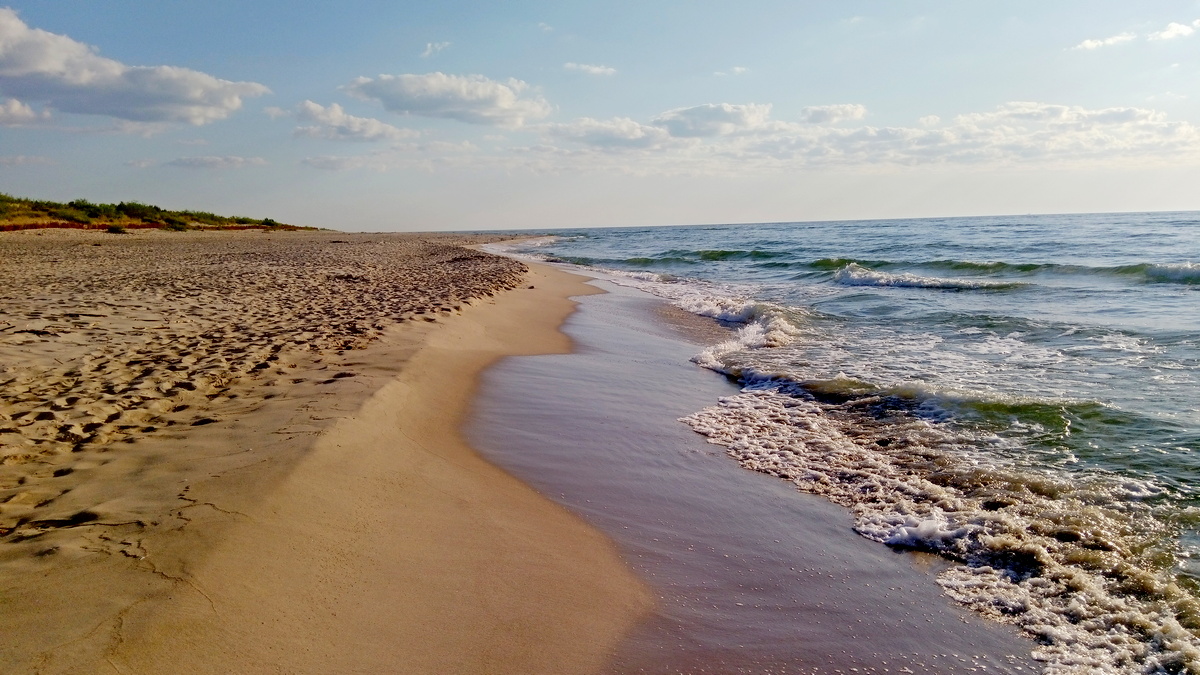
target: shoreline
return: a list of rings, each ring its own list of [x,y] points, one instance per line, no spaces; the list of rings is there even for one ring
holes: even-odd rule
[[[1010,627],[978,617],[946,596],[934,578],[945,563],[936,557],[890,549],[857,535],[850,511],[771,476],[747,470],[678,419],[740,389],[725,377],[691,363],[689,358],[720,337],[710,320],[677,310],[663,300],[599,280],[606,294],[583,297],[563,329],[580,347],[570,354],[510,358],[487,372],[470,429],[475,446],[502,466],[613,537],[628,562],[660,598],[654,613],[624,639],[604,673],[891,672],[958,673],[968,669],[1017,675],[1040,670],[1030,654],[1033,642]]]
[[[557,327],[574,308],[569,296],[593,291],[579,276],[535,266],[515,288],[471,303],[460,315],[439,302],[423,320],[393,326],[367,348],[321,352],[288,364],[293,382],[246,380],[202,425],[177,425],[96,454],[47,455],[46,484],[55,465],[87,478],[35,508],[63,514],[32,522],[60,525],[22,535],[23,520],[4,553],[3,667],[19,672],[490,672],[583,673],[599,671],[623,636],[654,604],[644,584],[628,569],[607,537],[475,453],[459,434],[481,371],[505,355],[565,351],[571,342]],[[180,504],[158,517],[147,484]]]
[[[567,296],[588,292],[574,276],[534,267],[526,278],[534,288],[515,289],[454,319],[431,333],[394,379],[374,394],[356,414],[339,420],[253,517],[255,522],[232,531],[190,576],[204,592],[173,601],[166,614],[154,607],[129,618],[138,633],[112,659],[139,671],[199,664],[208,672],[281,668],[296,672],[344,671],[595,673],[619,639],[649,607],[649,597],[604,536],[478,455],[458,434],[481,372],[501,357],[534,353],[561,353],[571,346],[556,327],[572,308]],[[264,617],[273,617],[271,626],[258,625]]]

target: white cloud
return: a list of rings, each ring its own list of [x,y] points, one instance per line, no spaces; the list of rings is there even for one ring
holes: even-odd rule
[[[62,112],[107,116],[138,122],[184,122],[198,125],[224,119],[242,106],[242,98],[270,93],[266,87],[258,83],[225,81],[198,71],[172,66],[131,66],[100,56],[94,48],[66,36],[28,27],[12,9],[0,8],[0,93],[28,101],[37,101]]]
[[[196,157],[185,157],[166,162],[166,165],[179,168],[225,170],[256,166],[267,166],[266,160],[258,157],[223,156],[198,156]]]
[[[536,25],[544,32],[552,32],[555,30],[553,26],[543,22],[540,22]]]
[[[941,122],[941,118],[937,115],[927,115],[929,116],[924,116],[918,119],[918,123],[925,127],[937,127]]]
[[[73,132],[95,134],[107,134],[134,135],[149,138],[162,134],[170,129],[170,123],[164,122],[141,122],[118,119],[108,125],[99,127],[93,126],[69,129]]]
[[[1096,109],[1032,102],[1012,102],[993,111],[963,115],[938,128],[876,127],[841,128],[833,127],[801,127],[739,147],[742,158],[755,157],[812,165],[1028,164],[1045,166],[1066,163],[1100,164],[1116,161],[1174,162],[1182,158],[1200,161],[1200,130],[1186,122],[1169,122],[1161,112],[1133,107]]]
[[[564,69],[581,72],[591,75],[602,76],[610,76],[616,74],[616,69],[608,66],[598,65],[581,64],[572,62],[564,63]]]
[[[629,118],[616,118],[609,120],[598,120],[590,118],[583,118],[567,124],[545,125],[544,130],[552,137],[598,147],[615,148],[649,148],[662,146],[671,140],[670,134],[663,128],[641,124]]]
[[[765,125],[770,113],[771,105],[748,104],[740,105],[723,103],[719,104],[709,104],[667,111],[652,120],[653,124],[664,128],[674,137],[708,137],[732,134],[750,130]]]
[[[1137,37],[1134,33],[1127,32],[1101,39],[1088,39],[1083,41],[1071,49],[1078,50],[1094,50],[1102,47],[1114,45],[1132,41]]]
[[[328,171],[343,171],[361,168],[375,168],[381,170],[387,168],[386,166],[378,166],[378,160],[372,157],[348,156],[335,156],[325,155],[305,158],[300,163],[313,168]]]
[[[294,135],[333,140],[364,141],[396,140],[420,135],[415,131],[399,128],[372,118],[359,117],[347,114],[339,104],[333,103],[327,108],[307,99],[296,107],[294,114],[298,121],[311,124],[296,127]]]
[[[861,124],[784,123],[767,120],[768,106],[714,105],[671,111],[649,122],[620,117],[604,120],[584,118],[565,124],[540,124],[541,142],[527,146],[506,145],[486,150],[462,144],[430,143],[391,146],[357,157],[311,157],[304,164],[327,170],[369,169],[380,170],[518,170],[536,173],[613,173],[637,175],[776,175],[799,170],[902,171],[919,166],[1046,169],[1067,167],[1200,166],[1200,129],[1190,123],[1170,121],[1163,112],[1138,107],[1090,108],[1034,102],[1011,102],[991,110],[936,120],[924,117],[922,125],[878,127]],[[660,119],[668,120],[685,135],[678,135]]]
[[[714,75],[719,77],[728,76],[734,76],[741,75],[749,71],[747,67],[736,66],[724,71],[718,71],[714,72]]]
[[[541,96],[522,97],[529,84],[513,78],[503,82],[489,79],[481,75],[449,75],[439,72],[424,74],[381,75],[376,78],[359,77],[342,89],[359,98],[380,101],[385,108],[393,112],[439,118],[448,118],[470,123],[512,128],[523,126],[527,121],[545,118],[552,108]]]
[[[888,168],[920,166],[958,166],[1043,168],[1069,166],[1165,166],[1200,165],[1200,129],[1187,122],[1171,122],[1162,112],[1134,107],[1094,109],[1034,102],[1012,102],[986,112],[961,115],[948,120],[923,118],[921,126],[881,127],[765,122],[742,132],[665,139],[647,130],[660,126],[622,118],[603,120],[582,119],[569,124],[543,126],[549,144],[515,149],[509,158],[511,168],[522,167],[535,171],[607,171],[642,174],[725,174],[766,173],[817,168]],[[627,153],[638,153],[634,162]],[[561,147],[553,142],[569,141]]]
[[[425,48],[420,55],[421,58],[428,58],[437,54],[451,45],[451,42],[438,42],[436,43],[427,43]]]
[[[813,124],[831,124],[849,120],[858,120],[864,118],[867,112],[865,107],[859,104],[837,104],[833,105],[803,107],[801,113],[802,121]]]
[[[54,161],[49,158],[41,156],[15,155],[17,156],[0,156],[0,166],[16,166],[39,165],[53,165]]]
[[[1149,40],[1169,40],[1181,37],[1186,37],[1191,35],[1195,32],[1196,28],[1189,25],[1171,22],[1164,30],[1149,34]]]
[[[46,111],[38,112],[26,104],[14,99],[9,99],[0,103],[0,126],[16,126],[28,124],[46,119],[50,116]]]

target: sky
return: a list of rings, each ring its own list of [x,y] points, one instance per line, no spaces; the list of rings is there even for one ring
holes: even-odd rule
[[[0,193],[53,200],[132,201],[355,231],[474,230],[794,221],[1082,212],[1200,210],[1200,0],[1075,0],[986,3],[906,0],[772,1],[505,2],[340,0],[336,2],[124,0],[0,0]]]

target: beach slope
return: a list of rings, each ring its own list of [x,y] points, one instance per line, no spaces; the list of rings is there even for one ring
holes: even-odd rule
[[[512,289],[474,300],[460,313],[427,302],[429,318],[380,328],[380,337],[361,349],[320,350],[308,356],[290,355],[286,382],[251,372],[229,384],[233,401],[211,400],[202,424],[178,424],[163,432],[129,433],[134,442],[64,454],[52,452],[16,465],[28,478],[7,490],[18,497],[26,485],[52,485],[54,465],[87,476],[37,509],[38,517],[16,517],[7,533],[2,617],[4,666],[14,672],[225,672],[582,673],[599,670],[622,635],[648,611],[653,601],[604,536],[475,454],[459,432],[481,371],[505,355],[564,351],[571,346],[557,328],[574,307],[568,296],[592,291],[577,277],[535,266]],[[155,406],[164,416],[182,404]]]

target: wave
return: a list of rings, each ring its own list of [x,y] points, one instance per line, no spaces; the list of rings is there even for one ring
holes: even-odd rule
[[[762,382],[682,420],[747,468],[788,480],[802,491],[820,495],[853,511],[855,529],[864,537],[892,546],[932,552],[957,563],[937,579],[948,595],[985,616],[1017,626],[1037,639],[1035,657],[1047,663],[1048,672],[1077,673],[1200,672],[1200,604],[1172,575],[1175,527],[1200,524],[1200,512],[1165,513],[1153,500],[1164,491],[1152,481],[1100,474],[1081,475],[1008,466],[995,453],[976,450],[1001,440],[954,425],[929,420],[884,396],[865,394],[830,403],[783,383]],[[863,383],[843,382],[834,388],[861,389]]]
[[[799,269],[817,272],[840,272],[846,268],[865,269],[884,275],[887,270],[940,270],[984,276],[1010,276],[1027,277],[1040,274],[1075,275],[1124,278],[1145,283],[1171,283],[1200,286],[1200,263],[1185,262],[1177,263],[1143,263],[1115,266],[1091,266],[1060,263],[1018,263],[998,261],[941,260],[923,261],[907,261],[831,257],[805,261],[772,261],[760,263],[754,266],[766,269]],[[901,273],[890,276],[911,277],[918,285],[923,277]]]
[[[835,271],[840,269],[849,265],[855,265],[873,268],[878,267],[889,266],[899,264],[883,260],[872,260],[845,258],[823,258],[812,261],[808,263],[803,263],[804,266],[817,270]]]
[[[1144,264],[1113,268],[1117,273],[1138,276],[1142,276],[1148,281],[1156,283],[1174,283],[1192,285],[1200,284],[1200,263],[1192,263],[1161,264]]]
[[[807,316],[804,310],[774,303],[755,300],[716,285],[692,279],[682,283],[670,275],[648,272],[607,269],[611,282],[638,289],[664,299],[684,310],[696,315],[710,318],[735,329],[730,339],[708,347],[691,360],[697,364],[721,373],[736,377],[737,373],[725,366],[724,357],[730,353],[786,346],[794,342],[800,335]]]
[[[690,265],[696,265],[697,261],[681,258],[650,258],[646,257],[612,258],[560,255],[551,255],[538,258],[544,262],[566,264],[595,268],[610,272],[620,272],[628,269],[641,270],[649,270],[656,266],[679,264]]]
[[[652,256],[636,256],[625,258],[614,258],[571,256],[548,256],[548,262],[563,262],[585,266],[650,267],[661,265],[697,265],[706,262],[729,260],[756,260],[773,258],[780,254],[754,250],[747,251],[737,250],[703,250],[695,251],[673,250]]]
[[[761,250],[728,250],[714,249],[712,250],[682,251],[673,251],[669,253],[681,254],[685,256],[693,255],[704,261],[739,260],[759,260],[776,258],[786,256],[786,253]]]
[[[724,357],[730,353],[767,348],[779,348],[792,343],[802,333],[798,325],[798,311],[770,303],[729,300],[716,302],[716,308],[726,304],[735,311],[719,310],[721,314],[713,314],[706,311],[706,306],[713,305],[713,298],[704,298],[691,302],[675,302],[677,306],[702,316],[711,316],[720,320],[742,324],[731,339],[708,347],[691,359],[697,365],[734,377],[740,376],[740,372],[730,369],[725,363]]]
[[[909,273],[891,273],[873,270],[855,263],[850,263],[834,272],[833,280],[841,285],[855,286],[895,287],[952,290],[1004,290],[1017,288],[1026,285],[1021,283],[970,279],[960,279],[925,277]]]
[[[805,262],[765,263],[760,266],[803,268],[821,271],[836,271],[851,264],[872,269],[920,268],[991,274],[1014,273],[1026,274],[1035,272],[1055,270],[1066,271],[1088,269],[1077,266],[1041,263],[1012,263],[996,261],[985,262],[950,260],[916,261],[906,261],[837,257],[827,257]]]
[[[654,264],[699,263],[732,260],[769,260],[786,256],[790,254],[780,252],[754,249],[747,250],[739,249],[673,249],[651,256],[643,256],[624,259],[626,263]]]
[[[727,359],[709,367],[738,379],[745,390],[774,390],[834,406],[869,398],[878,410],[900,411],[930,422],[968,425],[987,434],[1002,434],[1014,443],[1020,442],[1019,462],[1045,464],[1047,458],[1035,452],[1030,460],[1030,452],[1040,446],[1051,448],[1056,456],[1074,457],[1074,453],[1086,453],[1099,441],[1112,445],[1131,445],[1164,426],[1181,439],[1193,437],[1183,427],[1115,408],[1094,400],[1010,395],[995,393],[984,395],[969,391],[943,388],[920,382],[881,385],[841,373],[822,379],[800,379],[789,373],[775,370],[760,360]],[[1172,487],[1181,494],[1196,495],[1198,487],[1180,483]],[[751,343],[747,349],[762,348]]]

